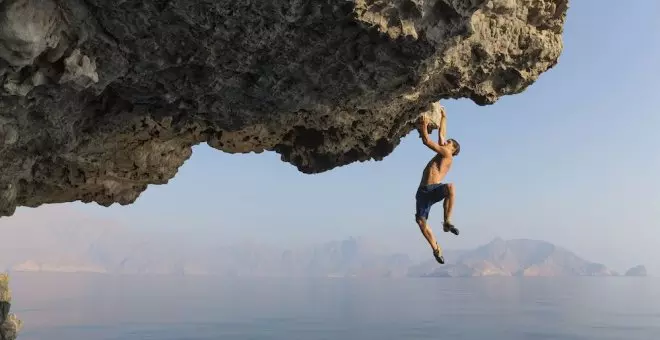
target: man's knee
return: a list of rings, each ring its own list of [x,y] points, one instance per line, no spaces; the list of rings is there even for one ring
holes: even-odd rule
[[[449,183],[447,184],[448,190],[448,196],[453,197],[455,193],[455,185],[453,183]]]
[[[425,219],[419,216],[416,216],[415,218],[416,222],[420,227],[424,227],[426,224],[426,223]]]

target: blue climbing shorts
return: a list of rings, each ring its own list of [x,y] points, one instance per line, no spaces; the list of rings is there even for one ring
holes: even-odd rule
[[[416,212],[415,216],[417,219],[421,218],[425,220],[427,219],[430,212],[431,206],[436,203],[441,201],[446,198],[450,195],[449,185],[444,183],[437,183],[439,184],[434,184],[422,186],[419,187],[415,196],[416,200]]]

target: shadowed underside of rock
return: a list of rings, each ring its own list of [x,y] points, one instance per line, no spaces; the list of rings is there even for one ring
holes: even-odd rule
[[[151,184],[165,184],[191,154],[191,146],[204,142],[221,151],[235,153],[273,151],[305,173],[317,173],[358,161],[379,160],[391,153],[402,137],[413,129],[413,120],[434,101],[446,98],[469,98],[481,105],[494,103],[500,96],[519,93],[557,63],[562,49],[562,32],[568,0],[317,0],[228,1],[148,0],[6,0],[0,2],[0,216],[12,215],[16,207],[73,201],[130,204]]]

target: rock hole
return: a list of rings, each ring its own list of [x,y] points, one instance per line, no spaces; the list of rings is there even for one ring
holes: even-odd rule
[[[460,15],[454,8],[449,5],[443,0],[438,0],[433,7],[432,12],[432,17],[436,20],[441,20],[445,22],[450,22],[454,20],[460,19]]]
[[[344,159],[345,161],[350,162],[354,162],[359,160],[359,152],[355,149],[351,149],[345,154]]]
[[[159,0],[161,1],[156,1],[154,5],[159,12],[163,12],[169,5],[171,1],[169,0]]]
[[[337,164],[337,159],[330,154],[326,153],[318,155],[314,158],[314,162],[315,168],[320,169],[328,169],[332,168],[334,164]]]
[[[386,3],[382,2],[384,3],[378,3],[373,5],[368,8],[368,12],[380,12],[387,6]]]
[[[319,131],[314,129],[310,129],[303,127],[295,127],[294,129],[295,139],[294,144],[297,146],[301,146],[307,148],[314,149],[320,147],[324,142],[324,138],[323,134]]]
[[[506,69],[499,73],[495,78],[493,82],[493,87],[499,92],[505,89],[508,89],[514,91],[520,87],[520,84],[523,79],[521,75],[517,69]]]
[[[398,26],[400,24],[401,20],[399,16],[399,11],[393,8],[388,8],[384,14],[384,16],[389,17],[387,25],[390,27],[394,26]]]
[[[471,49],[472,59],[479,63],[483,61],[488,55],[482,45],[473,45]]]
[[[455,75],[451,73],[446,73],[445,72],[444,77],[448,84],[453,87],[458,86],[459,82],[459,78]]]
[[[400,6],[400,15],[402,19],[416,19],[421,17],[421,12],[420,10],[414,2],[410,0],[405,0]]]
[[[302,166],[303,162],[303,160],[302,156],[298,155],[295,155],[292,160],[293,164],[297,165]]]
[[[386,156],[392,152],[394,148],[395,147],[384,138],[382,138],[378,140],[374,149],[374,156],[379,157],[377,158],[382,158]]]

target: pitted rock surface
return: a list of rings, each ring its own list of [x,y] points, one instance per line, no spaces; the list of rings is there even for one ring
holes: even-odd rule
[[[269,1],[181,0],[0,0],[0,216],[12,215],[16,207],[80,200],[104,205],[132,203],[150,184],[166,184],[190,156],[192,146],[204,142],[219,150],[232,153],[273,151],[305,173],[317,173],[354,162],[385,158],[414,127],[414,120],[434,102],[446,98],[470,98],[479,105],[493,104],[501,96],[520,93],[557,62],[563,48],[562,35],[568,0],[273,0]]]

